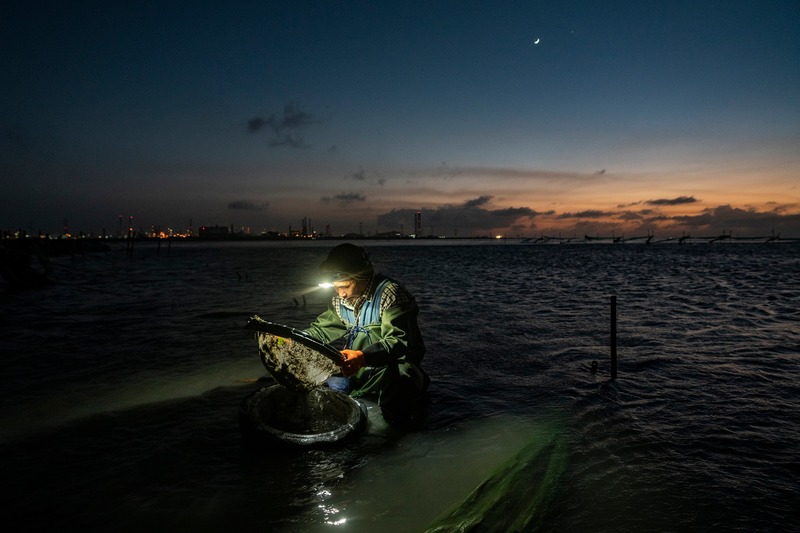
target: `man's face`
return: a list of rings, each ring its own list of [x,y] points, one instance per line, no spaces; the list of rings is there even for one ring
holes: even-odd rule
[[[363,284],[353,279],[348,279],[344,280],[338,280],[333,282],[333,287],[340,298],[349,300],[360,296],[364,289]]]

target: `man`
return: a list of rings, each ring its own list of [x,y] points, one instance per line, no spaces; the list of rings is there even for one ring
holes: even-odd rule
[[[425,346],[417,323],[418,309],[415,298],[395,281],[375,271],[366,251],[355,245],[347,243],[334,247],[320,267],[326,286],[332,286],[335,292],[326,310],[317,317],[305,331],[315,338],[341,349],[343,359],[340,365],[344,378],[332,377],[327,385],[357,397],[368,395],[376,396],[384,418],[389,424],[401,426],[418,423],[424,415],[428,400],[427,393],[429,378],[420,366],[425,352]]]

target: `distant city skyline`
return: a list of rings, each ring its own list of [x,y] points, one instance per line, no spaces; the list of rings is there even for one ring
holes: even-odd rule
[[[65,224],[72,233],[115,233],[119,217],[133,217],[135,227],[186,229],[189,224],[249,227],[256,233],[299,227],[304,217],[337,234],[371,234],[413,228],[419,210],[424,233],[452,236],[630,235],[654,233],[661,236],[734,234],[800,236],[800,15],[796,2],[773,0],[511,2],[373,2],[161,3],[73,3],[11,0],[0,18],[0,92],[0,230],[60,234]]]

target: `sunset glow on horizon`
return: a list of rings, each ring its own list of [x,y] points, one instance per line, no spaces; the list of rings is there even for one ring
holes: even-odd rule
[[[543,234],[722,234],[800,236],[800,56],[800,14],[793,2],[716,1],[677,3],[516,3],[499,8],[487,2],[374,4],[274,3],[232,7],[220,1],[199,9],[191,3],[87,6],[48,2],[11,2],[3,17],[0,167],[4,190],[0,226],[3,231],[95,233],[114,231],[119,216],[134,216],[138,228],[184,228],[204,224],[283,232],[309,218],[317,231],[379,233],[413,227],[413,213],[421,209],[426,231],[447,236],[539,236]]]

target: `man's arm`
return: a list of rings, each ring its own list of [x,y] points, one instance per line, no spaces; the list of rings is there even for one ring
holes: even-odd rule
[[[383,311],[380,332],[380,337],[377,341],[363,349],[366,366],[382,366],[395,362],[401,357],[406,356],[413,362],[419,362],[423,354],[414,352],[424,351],[417,324],[418,307],[414,301],[406,301],[401,304],[390,307]]]
[[[314,338],[330,345],[335,340],[339,339],[346,334],[346,329],[345,325],[329,304],[329,308],[318,316],[304,331]]]

